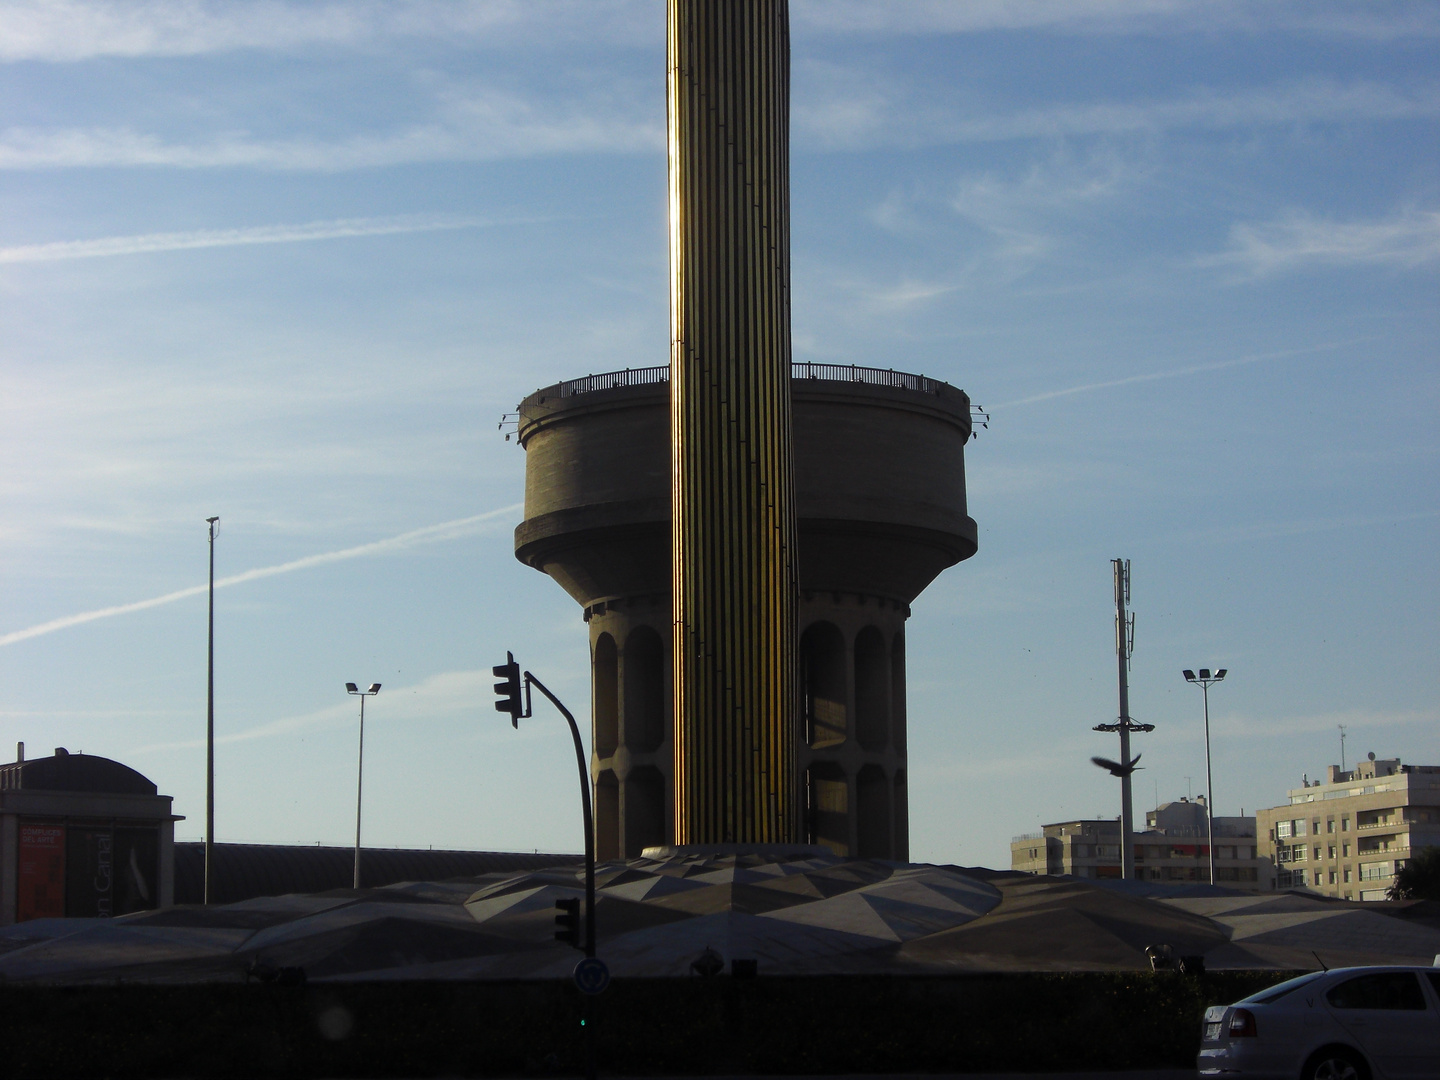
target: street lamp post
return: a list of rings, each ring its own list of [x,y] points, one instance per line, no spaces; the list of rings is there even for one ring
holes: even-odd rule
[[[364,727],[364,706],[366,697],[377,695],[382,685],[378,683],[371,684],[366,690],[358,690],[356,683],[345,683],[347,693],[361,698],[360,707],[359,744],[357,770],[357,792],[356,835],[354,853],[353,886],[357,891],[360,887],[361,876],[361,818],[363,787],[363,749]]]
[[[209,603],[208,626],[207,691],[206,826],[204,853],[203,903],[208,905],[212,902],[214,821],[214,569],[215,563],[214,542],[218,533],[219,516],[211,516],[207,521],[209,532]]]
[[[1208,717],[1208,689],[1211,684],[1223,681],[1229,669],[1217,669],[1212,673],[1211,669],[1201,668],[1198,673],[1189,669],[1183,670],[1182,674],[1188,683],[1200,685],[1202,689],[1206,753],[1207,805],[1207,836],[1209,852],[1209,880],[1212,885],[1216,884],[1215,865],[1215,852],[1213,826],[1213,812],[1214,806],[1209,724]]]

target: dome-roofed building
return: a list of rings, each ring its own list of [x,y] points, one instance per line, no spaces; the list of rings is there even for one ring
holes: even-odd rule
[[[0,766],[0,925],[48,917],[107,917],[169,905],[173,900],[174,821],[171,797],[158,794],[157,786],[139,772],[119,762],[95,755],[73,754],[58,747],[52,756],[26,760],[21,742],[15,762]]]

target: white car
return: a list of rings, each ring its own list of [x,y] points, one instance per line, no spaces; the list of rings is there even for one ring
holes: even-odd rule
[[[1283,982],[1230,1005],[1207,1008],[1196,1068],[1200,1077],[1279,1078],[1286,1080],[1399,1080],[1403,1078],[1440,1079],[1440,968],[1406,967],[1358,967],[1316,972]]]

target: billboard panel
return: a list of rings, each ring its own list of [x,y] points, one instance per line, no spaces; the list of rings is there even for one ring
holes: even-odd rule
[[[19,827],[17,922],[65,915],[65,828],[59,825],[22,823]]]
[[[113,915],[121,915],[137,911],[152,909],[158,906],[159,834],[155,827],[118,827],[114,834]]]
[[[68,828],[66,865],[65,914],[70,917],[109,917],[113,915],[114,853],[113,835],[108,827],[72,827]]]

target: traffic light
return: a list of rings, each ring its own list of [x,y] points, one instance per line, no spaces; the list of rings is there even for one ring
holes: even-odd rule
[[[577,948],[583,948],[580,935],[580,900],[576,898],[565,898],[556,901],[555,906],[557,910],[555,917],[556,929],[554,933],[555,940],[567,943]]]
[[[518,728],[518,720],[523,712],[521,697],[521,680],[519,664],[513,659],[513,653],[507,652],[507,663],[493,667],[493,674],[505,681],[494,683],[494,689],[499,699],[494,703],[496,710],[511,715],[513,726]]]

